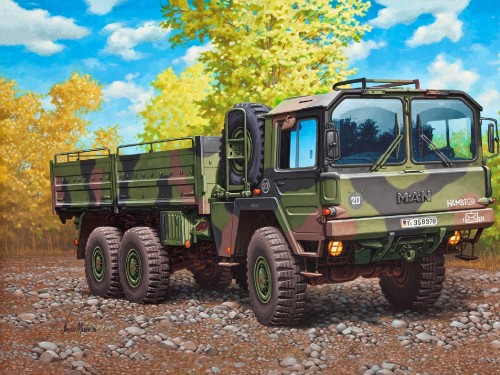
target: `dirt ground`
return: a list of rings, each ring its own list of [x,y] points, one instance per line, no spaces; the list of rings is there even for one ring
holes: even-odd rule
[[[298,327],[265,327],[255,319],[246,293],[234,283],[224,292],[204,292],[199,289],[187,271],[172,275],[168,299],[160,305],[139,305],[120,300],[91,299],[85,280],[83,261],[68,255],[45,257],[1,257],[0,308],[0,374],[29,373],[41,374],[82,373],[113,374],[117,373],[148,374],[278,374],[282,373],[369,374],[500,374],[500,270],[490,271],[448,268],[443,296],[431,311],[422,313],[393,310],[384,299],[375,279],[363,279],[344,284],[309,287],[305,319]],[[39,342],[48,342],[58,347],[54,358],[42,355],[45,350],[40,348]]]

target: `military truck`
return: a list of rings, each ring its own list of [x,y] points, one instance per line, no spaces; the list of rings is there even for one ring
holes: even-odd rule
[[[363,78],[335,83],[330,93],[286,99],[273,109],[257,103],[238,103],[226,113],[222,136],[193,136],[119,146],[114,154],[108,148],[57,153],[51,165],[53,207],[62,222],[73,220],[79,233],[75,241],[78,259],[85,259],[85,270],[90,292],[98,296],[120,298],[139,303],[160,303],[166,298],[170,275],[177,270],[188,269],[200,287],[213,290],[228,287],[234,278],[241,288],[247,288],[255,315],[264,324],[289,325],[299,322],[304,312],[307,285],[345,282],[361,277],[379,277],[382,292],[391,304],[400,308],[425,308],[432,305],[440,295],[445,275],[444,254],[455,253],[464,260],[477,258],[467,247],[477,242],[483,230],[494,224],[491,174],[483,154],[481,124],[487,121],[487,148],[491,158],[500,152],[496,120],[480,118],[481,106],[463,91],[421,89],[418,80],[376,80]]]

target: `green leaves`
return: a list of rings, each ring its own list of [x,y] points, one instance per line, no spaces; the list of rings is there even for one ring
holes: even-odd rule
[[[162,10],[164,21],[163,26],[173,28],[171,40],[174,46],[197,41],[202,43],[211,42],[213,49],[200,54],[199,60],[204,66],[204,73],[200,72],[200,76],[207,76],[215,78],[210,82],[212,89],[201,98],[196,88],[193,93],[197,107],[190,107],[188,112],[198,109],[202,118],[209,122],[209,126],[201,125],[202,130],[213,130],[213,134],[218,133],[223,125],[223,113],[236,102],[251,101],[272,105],[276,104],[276,98],[310,94],[328,91],[332,84],[355,72],[347,67],[347,59],[342,51],[342,47],[359,40],[369,28],[358,21],[368,11],[369,3],[361,0],[338,0],[333,5],[327,0],[312,1],[308,0],[271,0],[264,2],[257,0],[212,2],[196,1],[191,5],[186,1],[170,1]],[[151,110],[160,105],[157,100]],[[143,117],[149,117],[147,108]],[[176,109],[169,105],[170,110]],[[151,121],[147,119],[148,126]]]

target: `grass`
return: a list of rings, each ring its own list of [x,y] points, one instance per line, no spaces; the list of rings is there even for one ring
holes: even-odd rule
[[[69,247],[65,249],[58,248],[52,249],[46,249],[40,250],[42,249],[24,248],[19,249],[7,248],[0,248],[0,257],[21,256],[53,256],[73,254],[76,258],[76,248],[69,248]]]
[[[500,271],[500,252],[478,252],[479,259],[474,261],[464,261],[457,258],[452,254],[446,255],[446,267],[467,268],[479,269],[493,271]]]

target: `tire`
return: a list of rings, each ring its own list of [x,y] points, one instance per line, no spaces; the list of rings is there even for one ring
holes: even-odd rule
[[[124,235],[120,246],[118,259],[120,279],[124,294],[126,299],[131,302],[142,303],[158,303],[163,301],[166,297],[169,284],[169,259],[166,250],[161,243],[158,233],[150,227],[136,227],[128,230]]]
[[[401,275],[392,277],[384,276],[380,277],[380,285],[383,293],[387,300],[395,307],[403,309],[409,308],[416,309],[424,309],[429,307],[439,298],[445,277],[445,260],[442,253],[436,253],[421,258],[417,258],[413,263],[404,262]]]
[[[222,267],[214,263],[207,265],[203,270],[192,271],[196,284],[201,288],[207,290],[223,290],[231,284],[232,280],[232,275],[231,271],[229,267]]]
[[[92,231],[87,241],[85,253],[85,272],[88,285],[92,295],[110,298],[120,298],[123,294],[119,278],[118,263],[118,252],[119,246],[122,236],[122,232],[118,229],[114,227],[98,227]]]
[[[263,170],[264,142],[264,115],[268,113],[272,108],[261,104],[253,103],[239,103],[232,108],[243,108],[246,112],[247,133],[249,145],[248,147],[250,156],[247,168],[248,178],[251,187],[255,187],[260,181]],[[226,176],[226,165],[224,161],[226,160],[225,134],[226,130],[230,139],[243,137],[243,131],[244,119],[243,114],[239,111],[233,111],[229,113],[226,126],[222,133],[220,152],[222,169],[222,176]],[[229,165],[229,180],[230,184],[243,184],[244,172],[244,162],[236,160],[230,160]]]
[[[306,294],[306,281],[300,274],[300,268],[282,233],[276,227],[265,227],[257,230],[252,237],[248,249],[247,259],[248,269],[248,282],[250,302],[257,318],[261,323],[268,325],[292,325],[298,323],[303,316]]]

